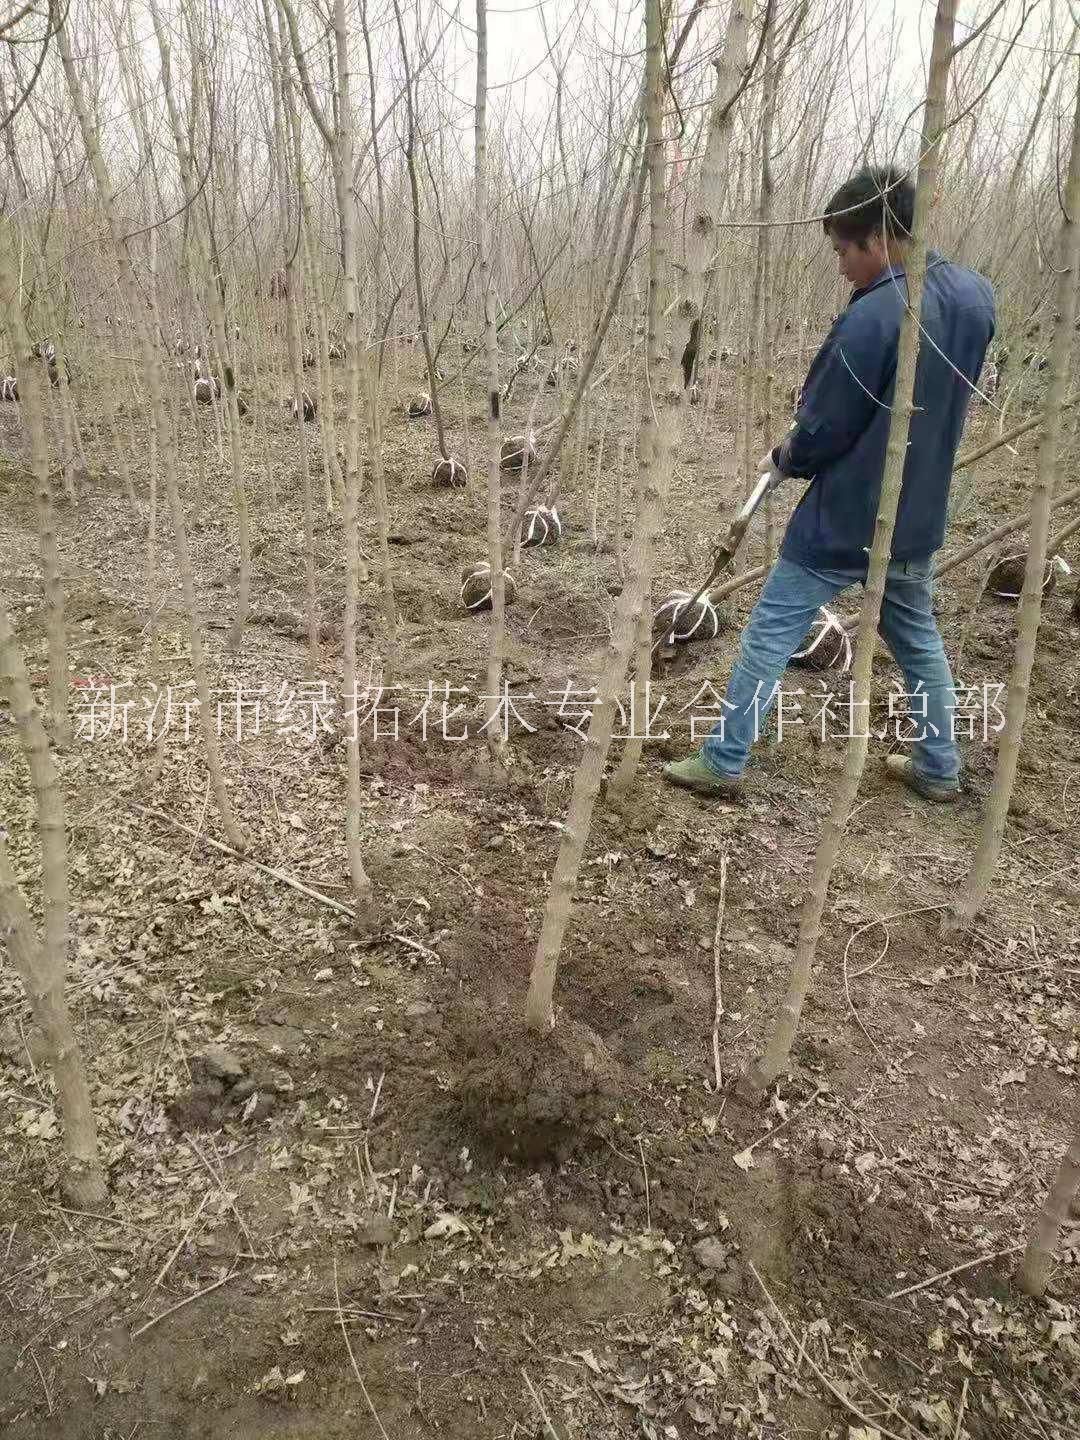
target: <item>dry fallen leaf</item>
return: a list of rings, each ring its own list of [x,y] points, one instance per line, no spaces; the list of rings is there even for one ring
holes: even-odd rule
[[[458,1234],[469,1234],[469,1227],[457,1216],[449,1212],[442,1212],[424,1231],[424,1238],[429,1240],[447,1237]]]

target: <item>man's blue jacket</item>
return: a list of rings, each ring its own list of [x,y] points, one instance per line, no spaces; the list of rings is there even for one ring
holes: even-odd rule
[[[812,479],[788,525],[781,552],[784,558],[813,567],[866,569],[880,493],[891,414],[900,327],[908,293],[903,268],[896,265],[853,294],[810,367],[791,432],[773,455],[784,475]],[[971,392],[968,383],[978,379],[994,329],[994,298],[990,283],[977,273],[929,252],[921,315],[923,334],[917,366],[911,428],[891,557],[903,561],[927,560],[943,543],[951,475]]]

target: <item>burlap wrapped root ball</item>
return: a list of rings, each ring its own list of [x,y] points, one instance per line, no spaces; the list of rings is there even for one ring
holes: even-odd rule
[[[678,590],[671,593],[653,613],[653,634],[671,643],[683,643],[715,639],[723,624],[719,611],[706,593],[695,600],[692,591]]]
[[[555,545],[561,539],[562,523],[556,508],[539,505],[527,510],[523,518],[522,537],[522,547],[529,547]]]
[[[461,576],[460,597],[463,607],[472,612],[492,609],[492,576],[489,561],[475,563],[465,567]],[[503,575],[505,604],[511,604],[516,596],[516,585],[509,571],[504,568]]]
[[[315,419],[317,412],[317,402],[307,391],[301,391],[299,406],[295,397],[286,397],[282,402],[283,407],[287,409],[292,419],[298,422],[302,419],[303,422],[310,422]]]
[[[853,656],[851,636],[838,616],[823,606],[799,648],[791,658],[791,663],[797,667],[821,671],[832,670],[847,673],[851,667]]]
[[[469,477],[465,466],[454,457],[440,459],[435,465],[431,477],[434,485],[441,488],[463,488],[467,486]]]
[[[427,417],[432,413],[432,403],[431,396],[426,392],[421,392],[409,399],[405,408],[406,418],[415,419]]]
[[[570,356],[566,356],[555,364],[549,371],[545,381],[548,388],[557,388],[560,383],[570,383],[577,380],[579,373],[579,366],[577,361]]]
[[[501,468],[510,471],[520,471],[526,463],[531,467],[535,464],[537,456],[532,437],[517,435],[504,440],[501,449]]]
[[[1022,594],[1027,562],[1027,554],[1019,553],[1005,557],[994,566],[989,575],[986,588],[987,592],[996,598],[1011,600],[1018,600]],[[1042,588],[1044,597],[1051,594],[1056,586],[1058,574],[1070,575],[1071,569],[1061,557],[1056,555],[1046,560]]]

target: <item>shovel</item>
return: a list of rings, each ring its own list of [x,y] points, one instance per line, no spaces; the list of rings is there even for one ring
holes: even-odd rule
[[[713,552],[711,571],[687,605],[686,610],[692,613],[701,597],[707,593],[719,577],[731,564],[742,543],[751,520],[773,483],[777,472],[774,467],[767,473],[762,475],[730,526],[726,535]],[[669,658],[676,648],[673,638],[674,631],[668,631],[660,636],[654,643],[652,650],[653,655],[663,647],[662,658]]]

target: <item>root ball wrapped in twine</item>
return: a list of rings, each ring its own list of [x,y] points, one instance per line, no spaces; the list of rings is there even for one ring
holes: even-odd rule
[[[509,437],[503,441],[501,449],[501,469],[520,472],[526,462],[532,467],[537,459],[533,436],[518,435]]]
[[[468,473],[465,466],[454,457],[440,459],[436,464],[432,473],[432,483],[442,488],[464,488],[468,483]]]
[[[522,534],[522,547],[544,546],[556,544],[561,539],[562,527],[561,520],[555,507],[550,508],[540,505],[531,508],[525,512]]]
[[[701,595],[692,606],[694,597],[691,591],[681,590],[671,593],[653,613],[653,635],[663,636],[669,643],[686,643],[692,640],[701,641],[715,639],[721,627],[719,612],[707,594]]]
[[[1002,558],[991,570],[986,587],[988,592],[998,598],[1013,600],[1019,599],[1022,593],[1026,569],[1027,557],[1022,552]],[[1042,589],[1044,595],[1049,595],[1056,586],[1058,573],[1069,575],[1072,571],[1062,557],[1056,555],[1046,560]]]
[[[492,578],[490,563],[485,561],[466,566],[462,572],[460,594],[461,602],[468,611],[491,610],[493,599]],[[516,595],[516,585],[509,571],[503,570],[505,604],[512,603]]]
[[[846,674],[851,668],[853,651],[850,634],[838,616],[826,607],[821,608],[800,648],[791,658],[791,663],[797,667],[824,670],[835,669]]]

